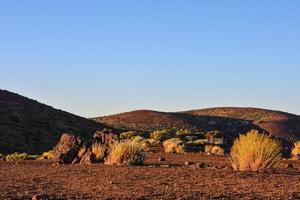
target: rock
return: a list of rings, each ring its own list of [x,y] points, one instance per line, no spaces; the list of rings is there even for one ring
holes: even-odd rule
[[[95,163],[95,160],[93,155],[91,149],[88,149],[82,157],[80,161],[80,164],[91,165],[89,164]]]
[[[161,162],[165,161],[165,158],[163,156],[159,156],[158,161]]]
[[[119,141],[118,136],[111,131],[113,130],[108,129],[104,129],[101,131],[97,131],[93,136],[93,143],[97,143],[103,145],[110,145],[114,143]]]
[[[165,165],[160,165],[160,167],[167,168],[171,167],[167,164]]]
[[[285,168],[283,169],[293,169],[294,168],[292,164],[290,163],[285,163],[283,167]]]
[[[187,166],[194,164],[194,163],[189,161],[185,161],[184,165]]]
[[[204,168],[209,167],[209,165],[201,162],[199,163],[197,163],[196,166],[200,168]]]
[[[83,141],[80,138],[70,134],[64,133],[61,137],[58,143],[54,148],[55,156],[54,155],[54,160],[62,164],[69,164],[78,162],[78,160],[76,160],[76,158],[81,147],[85,146],[84,145]]]
[[[0,155],[0,161],[5,161],[5,156],[1,154]]]
[[[32,198],[32,200],[50,200],[50,199],[49,195],[45,194],[36,194],[38,195],[34,195]]]

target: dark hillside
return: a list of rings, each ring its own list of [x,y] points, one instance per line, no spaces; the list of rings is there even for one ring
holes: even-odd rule
[[[19,95],[4,90],[0,90],[0,152],[3,153],[16,152],[14,151],[22,152],[39,153],[51,149],[57,142],[62,132],[69,132],[83,137],[84,138],[90,137],[95,131],[104,127],[104,125],[95,122],[60,110],[58,110],[46,105]]]

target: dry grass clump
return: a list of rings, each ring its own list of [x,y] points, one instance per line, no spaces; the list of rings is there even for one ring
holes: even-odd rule
[[[300,156],[300,141],[298,141],[294,143],[294,148],[293,148],[291,153],[292,157]]]
[[[164,146],[165,153],[185,153],[186,151],[186,147],[183,141],[178,138],[173,138],[168,140],[167,140],[163,142],[163,146]]]
[[[40,156],[36,159],[38,160],[42,160],[53,159],[55,156],[55,152],[52,150],[45,152]]]
[[[105,164],[111,165],[115,164],[130,165],[140,165],[144,163],[145,155],[143,147],[138,143],[130,142],[131,141],[127,141],[125,142],[121,142],[113,144],[110,150],[110,152],[106,161]]]
[[[99,162],[103,161],[106,155],[107,148],[103,145],[96,143],[95,142],[92,146],[92,152],[96,161]]]
[[[219,146],[213,146],[211,150],[211,154],[214,155],[224,155],[225,153],[225,152],[224,148],[223,148]]]
[[[246,171],[250,171],[261,172],[266,170],[276,165],[280,161],[281,157],[281,145],[279,141],[275,140],[268,136],[264,134],[259,134],[259,132],[255,130],[252,130],[245,135],[240,135],[240,137],[234,141],[230,154],[230,159],[232,166],[235,170]]]

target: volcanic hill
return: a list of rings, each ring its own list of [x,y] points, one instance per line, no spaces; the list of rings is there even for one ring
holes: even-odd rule
[[[0,152],[3,153],[19,152],[40,153],[47,150],[52,149],[59,139],[62,132],[68,132],[86,138],[91,138],[92,134],[97,130],[102,129],[106,126],[99,123],[59,110],[58,110],[46,105],[19,95],[4,90],[0,90]]]
[[[201,131],[218,130],[223,132],[228,139],[233,139],[241,133],[244,133],[251,129],[257,129],[263,131],[290,143],[300,138],[300,116],[279,111],[275,111],[263,109],[255,108],[219,107],[221,108],[212,108],[170,113],[147,110],[141,110],[94,118],[95,121],[120,129],[127,130],[133,130],[148,131],[173,128],[178,129],[196,129]]]

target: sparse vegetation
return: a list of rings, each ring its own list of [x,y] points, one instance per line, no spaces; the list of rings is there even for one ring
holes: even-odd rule
[[[124,142],[121,142],[113,144],[110,150],[110,152],[107,159],[105,163],[109,165],[115,164],[130,165],[139,165],[143,164],[145,157],[144,150],[142,146],[138,143],[135,143],[128,141]]]
[[[230,154],[230,159],[232,166],[235,170],[246,171],[257,171],[261,172],[266,170],[274,166],[280,161],[281,157],[281,145],[279,142],[264,134],[259,134],[259,132],[255,130],[251,130],[251,131],[244,135],[240,135],[240,137],[234,141]]]
[[[143,137],[144,135],[144,133],[143,132],[135,131],[125,131],[127,132],[122,132],[120,135],[120,139],[132,139],[136,137],[136,136],[140,136]]]
[[[215,130],[211,131],[205,132],[205,138],[210,139],[215,138],[219,138],[223,137],[223,133],[217,130]]]
[[[165,153],[185,153],[186,151],[186,147],[183,141],[178,138],[173,138],[168,140],[167,140],[163,142],[163,146],[164,146]]]
[[[45,160],[49,159],[53,159],[55,155],[55,152],[52,150],[45,152],[40,156],[36,159],[38,160],[42,160],[47,159]]]
[[[193,131],[189,129],[181,129],[176,131],[176,136],[178,137],[185,136],[189,136],[194,135],[194,131]]]
[[[103,145],[96,143],[92,145],[92,152],[94,156],[96,161],[99,162],[103,161],[106,155],[107,148]]]
[[[159,130],[155,131],[150,134],[150,138],[160,142],[162,142],[171,138],[175,135],[174,131],[172,130]]]
[[[26,153],[22,153],[14,152],[16,153],[6,155],[5,158],[6,161],[11,161],[26,160],[34,160],[38,158],[40,156],[36,155],[30,155]]]
[[[298,141],[294,143],[294,146],[291,152],[292,157],[300,156],[300,141]]]

